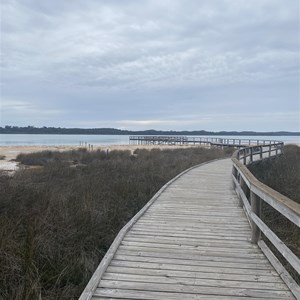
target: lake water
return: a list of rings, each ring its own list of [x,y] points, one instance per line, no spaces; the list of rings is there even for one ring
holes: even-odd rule
[[[48,146],[69,145],[71,146],[80,144],[80,142],[86,142],[87,144],[98,145],[112,145],[116,144],[123,145],[129,144],[129,135],[71,135],[33,134],[0,134],[0,145],[5,146],[22,145],[26,146],[43,145]]]
[[[78,145],[82,142],[86,142],[87,144],[98,145],[129,145],[129,135],[61,135],[39,134],[0,134],[0,146],[12,146],[16,145],[23,146],[46,145],[44,146],[67,145]],[[300,136],[214,136],[212,137],[229,138],[241,139],[266,140],[273,140],[282,141],[286,143],[300,143]],[[205,137],[210,137],[208,136],[202,136]]]

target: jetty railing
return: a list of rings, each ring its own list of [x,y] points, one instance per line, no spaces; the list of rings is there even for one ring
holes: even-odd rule
[[[261,232],[267,238],[292,267],[300,275],[300,260],[283,242],[261,219],[261,204],[263,200],[300,229],[300,204],[279,193],[261,182],[248,170],[247,165],[255,161],[273,157],[283,154],[283,142],[275,142],[268,145],[259,145],[242,148],[236,151],[232,158],[233,163],[232,176],[234,187],[240,199],[240,206],[242,206],[250,222],[252,234],[250,240],[258,245],[285,282],[297,299],[300,299],[300,287],[294,280],[286,270],[271,250],[261,238]]]
[[[242,147],[254,145],[260,146],[269,145],[276,145],[282,142],[270,140],[250,139],[242,139],[214,137],[185,136],[170,135],[172,136],[164,135],[156,136],[152,135],[148,135],[140,136],[136,135],[129,137],[129,143],[132,144],[159,144],[157,145],[164,144],[188,144],[192,145],[201,144],[206,144],[219,146]]]

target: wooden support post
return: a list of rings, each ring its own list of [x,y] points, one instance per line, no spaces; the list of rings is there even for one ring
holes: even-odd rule
[[[260,146],[260,160],[262,160],[263,156],[263,146]]]
[[[271,157],[272,150],[272,146],[270,142],[269,149],[269,157]]]
[[[256,194],[251,191],[250,190],[250,195],[251,209],[253,213],[255,213],[260,219],[261,211],[261,200]],[[261,236],[261,232],[258,226],[252,221],[251,220],[252,229],[251,242],[257,244]]]
[[[250,151],[250,163],[254,162],[253,161],[253,149],[251,146]]]
[[[246,148],[244,148],[243,151],[243,163],[245,166],[247,161],[245,160],[247,159],[246,154]]]
[[[241,188],[245,195],[246,195],[245,189],[246,191],[246,185],[240,173],[239,176],[239,184]],[[239,200],[239,206],[242,207],[243,207],[243,201],[240,195]]]
[[[237,170],[233,164],[232,170],[232,174],[233,174],[236,179],[237,177]]]

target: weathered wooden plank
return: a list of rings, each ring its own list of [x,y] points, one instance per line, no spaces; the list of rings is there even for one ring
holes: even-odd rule
[[[131,230],[128,236],[158,236],[176,238],[184,237],[187,238],[203,239],[212,240],[216,240],[229,241],[227,240],[238,241],[243,242],[250,241],[249,237],[245,236],[245,234],[238,236],[237,235],[233,236],[229,234],[226,234],[226,232],[216,232],[213,236],[212,231],[208,232],[202,231],[200,235],[200,233],[194,233],[190,231],[184,230],[186,231],[176,231],[175,233],[173,229],[173,231],[165,229],[166,230],[152,230],[147,228],[143,229],[139,228],[136,228]]]
[[[208,273],[229,274],[246,274],[257,275],[258,271],[253,269],[235,268],[226,268],[207,266],[200,266],[180,265],[161,263],[139,262],[113,260],[112,259],[110,266],[126,267],[139,268],[147,269],[166,270],[176,270],[200,272]],[[267,276],[272,275],[278,276],[275,270],[259,270],[259,274]]]
[[[151,209],[146,213],[148,214],[163,215],[170,215],[170,212],[172,212],[176,215],[189,215],[193,216],[193,215],[198,217],[201,216],[206,216],[227,217],[233,217],[237,216],[239,217],[243,217],[243,213],[239,210],[235,211],[231,209],[230,211],[218,209],[215,207],[212,209],[207,208],[207,205],[201,207],[197,206],[193,206],[191,207],[185,206],[183,210],[182,204],[177,206],[170,207],[157,206],[156,206]]]
[[[255,282],[253,283],[259,282],[263,283],[267,282],[276,283],[283,283],[279,276],[268,275],[242,274],[222,273],[214,272],[214,270],[205,272],[200,272],[181,270],[154,269],[146,268],[122,267],[114,266],[110,266],[107,268],[107,272],[121,274],[128,274],[156,276],[173,277],[196,278],[210,279],[219,280],[231,280],[238,281]]]
[[[265,290],[284,291],[284,290],[288,291],[287,286],[281,282],[282,283],[257,282],[242,281],[232,280],[220,280],[201,278],[196,277],[198,276],[191,277],[159,276],[155,275],[127,274],[123,274],[119,272],[115,273],[106,272],[103,277],[104,280],[117,280],[137,282],[154,283],[159,283],[181,285],[201,286],[212,287],[219,287],[236,288]]]
[[[178,259],[191,260],[196,263],[193,265],[197,265],[197,262],[202,260],[220,262],[239,262],[248,264],[255,263],[259,264],[262,263],[266,263],[266,260],[264,256],[258,258],[248,257],[242,257],[242,258],[234,256],[213,256],[209,254],[211,253],[198,255],[198,253],[194,254],[190,252],[184,251],[186,252],[164,251],[165,250],[159,251],[152,251],[146,248],[146,251],[130,249],[126,248],[127,249],[121,249],[123,248],[118,249],[117,254],[131,255],[135,256],[152,257],[171,258]]]
[[[165,224],[161,224],[158,222],[144,222],[143,220],[139,220],[141,221],[135,226],[138,227],[149,227],[147,228],[155,227],[159,229],[172,228],[174,228],[175,232],[177,227],[178,230],[199,230],[199,232],[204,231],[224,231],[228,232],[227,228],[232,228],[233,232],[238,231],[250,233],[251,232],[249,224],[248,226],[233,226],[231,227],[227,224],[222,224],[225,225],[219,224],[213,224],[213,226],[207,225],[206,223],[196,224],[192,222],[187,223],[183,224],[182,223],[178,224],[169,224],[165,222]]]
[[[204,266],[223,267],[231,268],[250,269],[261,270],[259,269],[266,270],[271,270],[274,268],[270,264],[264,261],[260,261],[256,263],[256,261],[252,262],[237,262],[233,260],[232,262],[220,261],[210,261],[207,256],[201,260],[189,259],[177,259],[166,257],[141,256],[133,255],[123,255],[118,252],[114,257],[115,260],[130,261],[140,262],[161,263],[180,265]]]
[[[248,222],[244,219],[234,219],[234,221],[230,218],[219,217],[209,216],[200,216],[198,217],[178,215],[176,216],[164,216],[148,215],[143,218],[144,221],[161,221],[162,219],[165,221],[169,221],[184,222],[188,224],[192,222],[197,224],[198,223],[206,222],[207,223],[226,223],[232,225],[242,225],[249,226]]]
[[[219,210],[215,207],[211,209],[208,209],[206,205],[204,207],[200,207],[194,206],[190,208],[186,206],[184,208],[180,205],[179,205],[175,207],[169,207],[171,206],[166,207],[160,206],[156,206],[148,211],[149,213],[163,216],[164,215],[171,215],[169,214],[175,215],[179,214],[178,211],[180,211],[180,215],[210,216],[215,215],[213,216],[228,217],[243,217],[243,214],[240,209],[234,212],[232,208],[230,211],[226,211],[219,209]]]
[[[207,208],[206,204],[205,207],[200,207],[194,206],[190,208],[186,205],[183,210],[181,205],[171,207],[169,206],[162,206],[156,205],[156,206],[149,209],[145,215],[149,214],[162,215],[170,215],[170,212],[174,212],[174,214],[183,215],[194,215],[198,217],[199,216],[213,216],[228,217],[232,217],[236,216],[243,217],[243,214],[240,209],[235,211],[232,208],[229,212],[223,209],[216,209],[215,207],[212,209]]]
[[[126,235],[123,240],[124,241],[146,242],[153,243],[161,243],[176,244],[183,245],[200,246],[198,245],[204,246],[223,247],[221,246],[228,247],[236,247],[240,249],[258,249],[258,247],[246,241],[226,240],[225,239],[221,240],[215,240],[211,239],[209,240],[204,238],[186,237],[177,237],[176,239],[173,237],[167,237],[159,235],[155,236],[151,235],[146,236],[134,235],[132,233]]]
[[[174,233],[188,233],[192,234],[196,233],[201,234],[201,235],[206,233],[209,234],[216,233],[216,235],[237,236],[246,237],[250,237],[249,233],[250,234],[251,232],[249,227],[247,228],[235,228],[230,231],[226,228],[222,227],[218,228],[214,227],[213,228],[208,226],[197,227],[190,225],[182,226],[170,225],[158,226],[154,224],[141,224],[140,222],[134,226],[132,230],[144,230],[146,233],[149,229],[151,231],[155,230],[164,232],[168,232],[172,231]]]
[[[197,226],[201,228],[201,227],[206,226],[212,228],[212,227],[219,228],[234,228],[241,229],[239,228],[248,229],[249,227],[248,223],[240,224],[232,222],[220,223],[216,223],[211,220],[199,220],[198,222],[194,221],[195,222],[189,222],[178,220],[166,220],[168,221],[160,220],[152,220],[144,219],[139,222],[139,224],[153,224],[162,225],[177,224],[182,226],[187,225],[187,226],[192,225],[195,227]]]
[[[98,287],[109,288],[114,288],[139,290],[150,291],[172,292],[181,293],[207,294],[211,295],[234,296],[240,296],[257,297],[273,299],[282,299],[283,297],[287,299],[294,299],[294,298],[290,291],[261,290],[257,289],[230,288],[216,287],[210,287],[180,284],[174,285],[170,284],[158,283],[153,283],[135,282],[116,280],[108,280],[102,279]]]
[[[93,299],[97,300],[102,299],[127,299],[160,300],[210,300],[261,300],[261,297],[242,297],[238,296],[210,295],[205,295],[186,293],[180,293],[152,291],[147,291],[127,289],[103,288],[98,288],[95,292]],[[283,300],[286,298],[280,298]]]
[[[167,251],[185,251],[188,253],[192,253],[197,252],[199,255],[202,254],[211,252],[211,256],[214,254],[220,256],[230,256],[243,257],[247,256],[252,257],[260,257],[262,253],[258,250],[251,249],[244,250],[246,249],[241,249],[230,247],[224,248],[220,248],[200,246],[178,245],[163,244],[151,243],[143,243],[123,241],[121,242],[120,247],[129,249],[132,248],[137,248],[142,249],[146,248],[145,251],[151,249],[154,251],[162,251],[160,250]]]
[[[211,228],[199,228],[191,227],[193,228],[186,227],[180,228],[174,226],[173,231],[172,230],[172,226],[166,226],[160,227],[156,232],[154,226],[146,225],[141,225],[133,227],[133,232],[138,232],[151,235],[152,234],[156,234],[160,235],[169,234],[178,235],[176,234],[187,236],[194,236],[195,238],[198,236],[205,238],[211,238],[208,236],[218,239],[218,237],[226,239],[226,237],[238,240],[239,238],[245,240],[250,240],[250,234],[251,234],[250,230],[242,230],[240,229],[232,230],[232,233],[225,229]]]

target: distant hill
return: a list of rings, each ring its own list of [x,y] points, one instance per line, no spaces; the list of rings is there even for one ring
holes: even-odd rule
[[[136,131],[124,130],[112,128],[92,128],[88,129],[80,128],[42,127],[26,126],[28,127],[8,126],[0,127],[0,134],[72,134],[95,135],[195,135],[199,136],[206,135],[210,136],[217,135],[223,135],[238,136],[242,135],[247,136],[300,136],[300,132],[290,132],[286,131],[270,132],[240,131],[221,131],[217,132],[201,130],[189,131],[170,131],[152,130]]]

